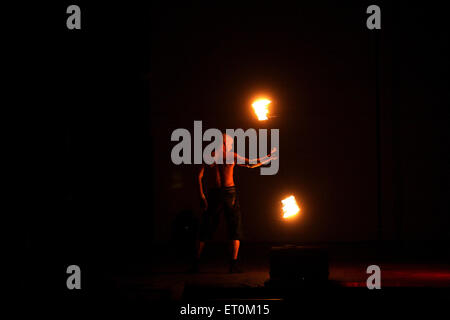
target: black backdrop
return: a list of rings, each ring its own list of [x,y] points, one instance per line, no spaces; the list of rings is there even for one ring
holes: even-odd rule
[[[171,7],[124,3],[95,4],[79,1],[82,12],[82,31],[69,31],[65,26],[67,3],[49,6],[37,36],[29,42],[24,56],[33,68],[26,80],[39,103],[39,109],[30,113],[41,115],[37,129],[26,138],[36,143],[36,163],[30,166],[31,209],[23,216],[25,247],[35,257],[48,256],[66,261],[108,255],[125,258],[148,256],[150,243],[170,241],[172,224],[177,214],[184,210],[198,213],[193,166],[177,167],[170,163],[170,134],[173,129],[183,127],[192,130],[193,120],[204,120],[204,127],[257,127],[247,109],[250,96],[261,91],[273,96],[279,117],[272,120],[271,126],[280,128],[280,170],[277,176],[264,177],[253,171],[238,170],[237,175],[248,241],[364,241],[377,239],[377,188],[375,98],[375,72],[379,72],[381,117],[382,239],[408,241],[449,241],[449,228],[448,34],[445,28],[444,10],[438,4],[382,3],[382,31],[368,31],[365,26],[367,2],[301,4],[294,7],[275,6],[241,7]],[[302,218],[289,225],[277,220],[279,197],[293,191],[301,201],[304,211]]]

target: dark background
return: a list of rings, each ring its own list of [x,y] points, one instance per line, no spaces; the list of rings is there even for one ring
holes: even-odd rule
[[[195,190],[195,166],[174,166],[170,160],[172,129],[186,128],[193,132],[193,120],[202,120],[204,128],[248,128],[261,126],[280,129],[280,170],[276,176],[260,176],[259,170],[237,169],[235,175],[241,198],[246,241],[337,242],[384,241],[443,244],[449,241],[449,90],[449,50],[445,11],[438,3],[376,2],[382,9],[382,31],[370,31],[366,27],[368,1],[306,2],[292,6],[283,5],[166,7],[153,4],[107,3],[95,5],[78,0],[82,13],[82,30],[67,30],[65,10],[70,3],[49,6],[39,35],[31,40],[26,55],[36,69],[28,79],[39,101],[40,131],[30,134],[29,139],[37,143],[37,155],[42,166],[32,166],[31,203],[34,208],[23,217],[25,245],[31,259],[41,258],[48,267],[53,260],[63,263],[87,263],[107,256],[127,261],[151,258],[150,245],[174,240],[174,221],[184,210],[198,217],[199,205]],[[249,108],[252,97],[261,93],[271,96],[276,117],[263,124],[256,122]],[[288,193],[294,193],[302,208],[302,216],[291,222],[281,221],[279,201]],[[380,124],[381,195],[377,195],[377,91],[379,96]],[[381,212],[381,231],[378,237],[378,204]]]

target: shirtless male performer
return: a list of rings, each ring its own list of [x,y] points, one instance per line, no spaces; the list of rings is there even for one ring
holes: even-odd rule
[[[224,211],[228,229],[228,235],[231,242],[231,250],[230,273],[237,273],[242,272],[237,264],[238,253],[242,234],[242,224],[240,208],[235,184],[234,183],[233,174],[235,165],[251,168],[255,168],[278,158],[270,154],[262,158],[254,159],[258,162],[250,165],[251,160],[241,156],[231,151],[233,142],[233,138],[229,135],[223,134],[223,164],[202,165],[198,175],[198,183],[203,211],[201,220],[199,240],[197,243],[196,254],[191,271],[198,272],[200,257],[205,245],[205,241],[210,240],[215,232],[220,221],[220,213]],[[206,166],[213,173],[213,177],[208,179],[208,191],[206,196],[203,189],[203,180]],[[243,164],[237,163],[238,158],[243,162]],[[276,152],[276,148],[273,148],[271,153]],[[226,159],[233,159],[233,161],[226,161]]]

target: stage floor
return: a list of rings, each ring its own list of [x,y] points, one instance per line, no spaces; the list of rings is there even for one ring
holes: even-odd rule
[[[129,299],[160,300],[180,301],[203,292],[207,293],[204,298],[218,299],[222,295],[236,294],[240,292],[260,297],[274,298],[274,294],[265,289],[264,282],[269,279],[269,255],[271,244],[242,244],[240,258],[244,273],[238,274],[228,274],[227,249],[223,243],[213,243],[205,250],[200,269],[200,274],[190,274],[186,272],[189,267],[189,259],[182,248],[163,246],[153,250],[153,257],[152,262],[144,262],[128,265],[113,275],[114,287]],[[429,255],[412,254],[370,246],[364,245],[324,245],[329,253],[329,280],[334,286],[344,288],[366,288],[366,281],[369,276],[366,272],[367,267],[374,264],[379,266],[381,270],[381,288],[405,288],[450,289],[450,264],[448,260]]]

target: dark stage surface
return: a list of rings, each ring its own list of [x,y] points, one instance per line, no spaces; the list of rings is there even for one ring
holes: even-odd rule
[[[185,273],[189,266],[186,258],[174,248],[163,246],[154,250],[159,251],[154,263],[145,263],[128,266],[128,270],[114,276],[114,281],[119,289],[132,294],[135,289],[142,293],[148,300],[169,298],[176,300],[182,299],[189,287],[208,288],[260,288],[264,286],[264,282],[269,279],[269,260],[270,244],[244,244],[241,249],[242,262],[244,269],[242,274],[229,274],[226,256],[228,249],[222,243],[214,243],[206,249],[199,274],[193,274]],[[392,256],[395,250],[387,248],[383,249],[368,245],[336,244],[332,245],[320,245],[328,250],[330,259],[329,280],[344,287],[366,287],[367,274],[366,269],[369,265],[376,264],[380,266],[382,274],[382,287],[398,287],[437,288],[450,287],[450,262],[444,258],[428,257],[418,249],[416,253],[399,254]]]
[[[92,288],[91,297],[92,301],[114,302],[119,311],[123,305],[126,310],[138,310],[145,313],[155,309],[165,313],[165,318],[179,317],[180,308],[185,304],[218,307],[223,304],[269,304],[271,309],[271,316],[276,318],[292,314],[297,307],[306,310],[315,310],[319,313],[335,312],[353,317],[355,312],[376,305],[378,310],[371,310],[376,314],[381,314],[388,309],[391,314],[411,314],[419,310],[428,310],[432,314],[450,302],[450,262],[444,249],[437,252],[436,248],[424,246],[401,247],[388,244],[382,246],[365,243],[357,244],[324,244],[317,246],[329,252],[329,281],[325,284],[315,284],[311,286],[271,287],[264,284],[269,278],[269,255],[272,246],[280,244],[258,243],[243,243],[241,251],[243,274],[228,274],[227,248],[224,243],[216,242],[206,248],[199,274],[190,274],[186,272],[189,266],[185,248],[163,245],[152,247],[154,256],[151,262],[145,252],[139,261],[123,263],[117,260],[107,263],[115,267],[95,278],[102,279],[102,287]],[[381,267],[381,282],[382,290],[369,290],[366,286],[367,277],[366,268],[373,263]]]

